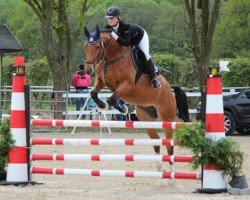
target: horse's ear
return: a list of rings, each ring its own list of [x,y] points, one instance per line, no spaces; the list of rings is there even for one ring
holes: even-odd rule
[[[84,28],[84,32],[87,38],[90,36],[90,32],[88,30],[86,26]]]
[[[100,37],[100,29],[98,25],[96,25],[96,35],[99,39]]]

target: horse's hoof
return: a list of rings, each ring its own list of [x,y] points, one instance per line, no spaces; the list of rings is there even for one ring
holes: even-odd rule
[[[162,172],[163,170],[163,163],[159,161],[157,161],[156,164],[157,171]],[[160,154],[161,153],[156,153],[154,154],[159,156]]]
[[[156,162],[157,171],[162,172],[163,170],[163,163],[159,161]]]
[[[133,106],[129,104],[125,105],[128,107],[128,114],[129,114],[135,111],[135,110],[134,106]]]
[[[109,104],[105,101],[102,102],[103,104],[100,108],[101,111],[107,111],[109,107]]]
[[[122,114],[125,115],[127,115],[129,112],[129,110],[127,106],[125,105],[123,105],[123,109],[121,110],[123,110]]]

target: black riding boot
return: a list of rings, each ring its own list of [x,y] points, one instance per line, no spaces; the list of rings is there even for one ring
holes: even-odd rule
[[[152,87],[155,88],[160,88],[161,86],[160,82],[157,78],[155,72],[154,64],[151,58],[146,62],[146,64],[147,70],[149,74],[151,82]]]

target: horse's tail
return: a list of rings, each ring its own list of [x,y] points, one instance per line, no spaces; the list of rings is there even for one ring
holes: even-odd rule
[[[188,104],[187,97],[184,91],[178,86],[171,86],[174,90],[177,105],[178,113],[179,118],[181,118],[184,122],[188,122],[192,121],[190,119],[188,108]]]

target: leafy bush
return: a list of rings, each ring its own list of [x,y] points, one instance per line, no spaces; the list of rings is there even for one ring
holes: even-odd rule
[[[219,167],[219,168],[223,170],[223,175],[227,175],[233,177],[240,175],[242,169],[243,159],[243,153],[240,151],[239,146],[236,142],[226,138],[215,141],[210,138],[205,136],[204,124],[200,124],[196,122],[190,126],[185,125],[180,128],[175,130],[175,138],[179,143],[181,145],[186,147],[191,150],[191,151],[194,156],[194,160],[192,163],[192,168],[196,170],[199,166],[206,165],[215,165]]]
[[[5,56],[3,59],[2,77],[2,84],[5,85],[10,85],[12,84],[11,80],[12,82],[12,75],[14,62],[14,58],[9,56]]]
[[[26,71],[28,79],[29,84],[33,86],[46,86],[48,83],[49,79],[51,76],[51,74],[50,69],[47,62],[45,58],[41,59],[39,59],[28,62],[26,66]]]
[[[14,140],[12,138],[10,131],[10,121],[11,120],[7,119],[3,121],[2,122],[0,128],[0,171],[4,169],[7,163],[7,157],[9,148],[14,144]]]
[[[230,62],[228,66],[228,67],[230,70],[230,72],[227,72],[223,73],[223,85],[226,87],[240,87],[249,86],[250,84],[250,80],[248,75],[250,74],[250,59],[248,58],[237,58],[235,59],[226,59],[224,60],[229,60]]]
[[[159,54],[154,54],[153,57],[156,63],[160,65],[163,69],[161,73],[168,80],[170,84],[175,85],[180,85],[184,87],[191,87],[198,86],[198,79],[197,72],[194,65],[193,59],[183,59],[180,57],[175,55],[169,54],[163,54],[157,53]]]

